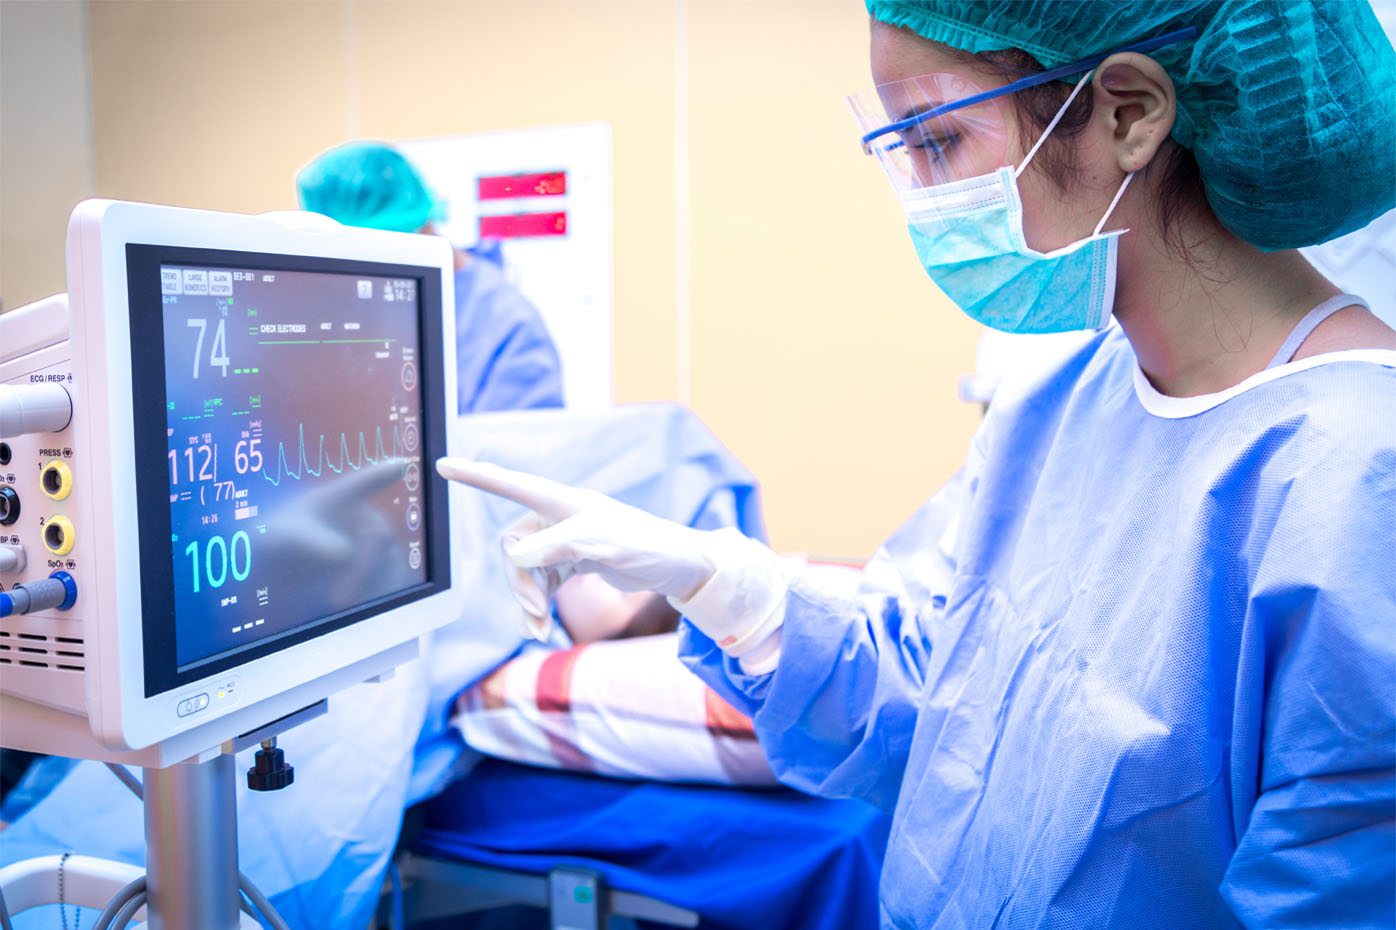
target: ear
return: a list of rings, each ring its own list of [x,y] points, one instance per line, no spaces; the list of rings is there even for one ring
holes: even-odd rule
[[[1109,134],[1118,166],[1125,172],[1138,171],[1148,164],[1168,137],[1176,116],[1176,101],[1173,83],[1161,66],[1148,56],[1131,52],[1112,55],[1099,65],[1092,83],[1096,117]]]

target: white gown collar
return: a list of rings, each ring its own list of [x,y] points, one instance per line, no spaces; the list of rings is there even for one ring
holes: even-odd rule
[[[1135,361],[1133,379],[1136,396],[1147,412],[1160,418],[1179,419],[1193,416],[1206,412],[1247,391],[1278,379],[1324,365],[1352,361],[1374,364],[1396,369],[1396,350],[1370,349],[1351,349],[1316,355],[1263,370],[1220,392],[1184,397],[1166,395],[1156,390]]]

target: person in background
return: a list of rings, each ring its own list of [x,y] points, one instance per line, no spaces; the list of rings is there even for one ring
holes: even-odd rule
[[[564,400],[560,358],[539,313],[507,279],[495,262],[455,248],[455,283],[458,373],[458,411],[461,415],[482,412],[563,407]],[[302,209],[326,215],[345,225],[424,234],[440,234],[437,224],[444,218],[443,206],[410,161],[393,147],[377,141],[356,141],[339,145],[319,155],[298,173],[296,181]]]

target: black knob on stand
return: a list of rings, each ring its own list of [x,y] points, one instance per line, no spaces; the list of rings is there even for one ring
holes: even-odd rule
[[[247,771],[247,782],[250,790],[259,791],[268,791],[279,790],[292,784],[294,779],[294,768],[285,763],[283,751],[277,747],[275,737],[261,742],[261,748],[255,755],[254,766]]]

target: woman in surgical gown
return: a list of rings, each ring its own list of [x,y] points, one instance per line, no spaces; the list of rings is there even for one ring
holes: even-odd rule
[[[1396,334],[1292,251],[1360,227],[1396,205],[1396,66],[1374,16],[1359,3],[869,0],[875,94],[855,100],[866,146],[892,177],[924,268],[964,311],[996,328],[1028,332],[1099,328],[1085,346],[1041,376],[1002,385],[957,480],[908,521],[867,565],[857,596],[842,595],[748,539],[675,527],[596,495],[475,463],[441,462],[442,473],[530,504],[543,528],[511,546],[520,597],[538,611],[569,571],[595,571],[622,587],[658,590],[685,615],[685,659],[753,719],[773,765],[785,782],[815,793],[861,797],[895,812],[880,894],[885,927],[1393,927],[1396,908]],[[1045,67],[1070,64],[1056,80],[1025,87]]]

